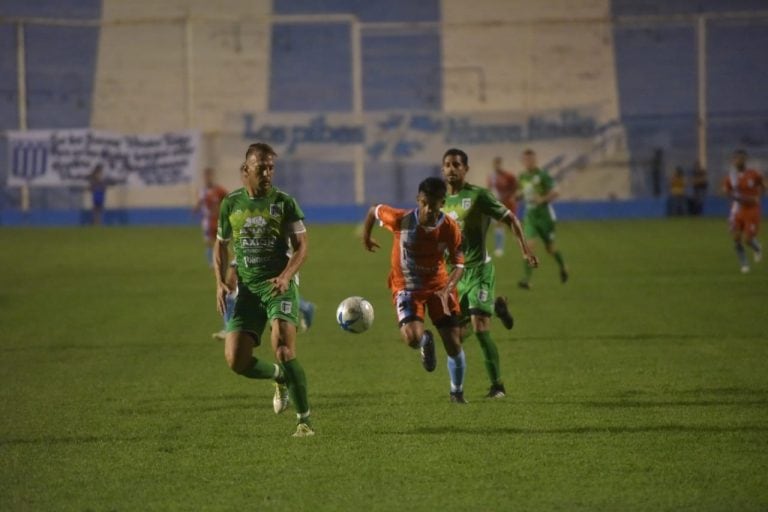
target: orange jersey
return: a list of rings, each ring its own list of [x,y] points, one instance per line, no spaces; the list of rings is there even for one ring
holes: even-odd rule
[[[220,203],[227,194],[227,190],[217,184],[211,187],[205,187],[200,192],[199,201],[202,216],[201,225],[205,237],[211,239],[215,239],[220,207]]]
[[[203,188],[200,193],[200,201],[202,208],[202,213],[204,217],[208,217],[210,219],[217,219],[219,215],[220,203],[227,194],[227,191],[222,187],[218,185],[213,185],[215,186]]]
[[[463,267],[464,259],[461,249],[461,232],[457,222],[442,213],[435,226],[428,228],[418,225],[418,210],[403,210],[380,204],[375,209],[376,217],[384,227],[393,233],[394,237],[391,259],[391,269],[389,277],[389,286],[392,291],[406,290],[410,291],[419,290],[427,291],[442,289],[448,281],[445,258],[447,252],[449,262],[456,267]]]
[[[507,207],[514,212],[516,209],[516,195],[518,188],[518,180],[514,174],[503,171],[499,172],[495,171],[488,177],[488,188],[493,191],[497,198]]]
[[[732,170],[729,175],[725,180],[724,187],[729,196],[734,199],[732,207],[732,214],[737,214],[744,211],[760,211],[760,201],[764,188],[763,178],[760,173],[752,169],[748,169],[741,172]]]

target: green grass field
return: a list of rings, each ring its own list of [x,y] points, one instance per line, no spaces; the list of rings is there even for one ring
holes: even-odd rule
[[[572,282],[560,285],[553,261],[544,254],[531,293],[514,288],[522,266],[513,250],[497,262],[498,292],[509,295],[517,326],[508,332],[495,322],[493,331],[500,350],[508,397],[494,403],[483,399],[487,384],[477,341],[468,339],[467,407],[449,404],[444,352],[434,375],[423,371],[417,354],[400,343],[385,283],[390,236],[381,229],[375,232],[385,249],[374,255],[365,253],[351,226],[310,227],[310,257],[302,274],[302,293],[319,306],[315,326],[299,339],[299,357],[307,371],[317,437],[292,439],[295,416],[272,413],[270,383],[237,377],[224,364],[222,345],[209,337],[221,324],[215,312],[213,283],[196,229],[0,229],[0,509],[5,510],[662,510],[767,510],[768,498],[768,261],[741,276],[722,220],[677,221],[562,223],[558,240],[572,270]],[[335,307],[343,297],[365,295],[376,308],[377,319],[370,332],[356,336],[342,332],[334,322]]]

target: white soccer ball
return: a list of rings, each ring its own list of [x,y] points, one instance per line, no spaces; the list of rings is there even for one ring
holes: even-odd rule
[[[373,307],[368,301],[361,297],[357,296],[345,298],[340,304],[337,309],[336,316],[337,321],[340,327],[346,331],[354,333],[362,333],[370,328],[374,319],[374,312]]]

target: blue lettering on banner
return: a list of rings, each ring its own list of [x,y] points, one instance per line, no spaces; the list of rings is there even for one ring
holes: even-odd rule
[[[348,125],[332,126],[328,125],[325,116],[321,115],[314,118],[305,126],[298,125],[292,127],[292,138],[287,150],[289,154],[294,153],[300,144],[304,143],[321,144],[332,144],[347,145],[364,143],[365,137],[365,129],[361,126]]]
[[[253,114],[245,113],[243,117],[244,126],[243,137],[250,140],[266,140],[275,145],[287,144],[286,153],[293,154],[304,144],[319,144],[352,145],[365,143],[365,128],[361,125],[332,125],[327,122],[325,115],[319,115],[313,118],[306,124],[274,126],[268,124],[257,127],[256,120]]]
[[[385,159],[407,160],[422,157],[424,152],[437,145],[479,145],[517,143],[558,138],[590,138],[598,134],[600,129],[591,109],[565,109],[560,111],[527,116],[511,113],[513,120],[507,121],[502,113],[457,115],[425,113],[366,113],[360,122],[350,114],[304,116],[302,121],[296,122],[296,114],[277,115],[267,114],[264,122],[260,123],[257,114],[242,113],[243,137],[249,140],[265,140],[284,147],[284,151],[288,156],[300,154],[304,145],[351,146],[364,143],[367,157],[375,162]]]
[[[524,130],[522,126],[518,124],[493,124],[487,125],[473,124],[469,118],[465,117],[456,118],[450,116],[445,136],[445,142],[448,144],[484,144],[510,142],[519,142],[524,140]]]

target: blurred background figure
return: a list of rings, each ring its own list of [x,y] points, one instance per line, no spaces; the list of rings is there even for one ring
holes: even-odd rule
[[[493,160],[493,172],[488,179],[488,189],[492,191],[500,202],[516,215],[518,214],[516,197],[518,188],[518,181],[514,174],[504,170],[502,158],[497,156]],[[496,222],[494,241],[495,241],[494,256],[499,257],[503,256],[504,239],[506,226],[502,223]]]
[[[669,192],[667,208],[667,212],[669,216],[684,216],[687,212],[686,180],[684,171],[682,167],[678,165],[675,169],[674,173],[669,182]]]
[[[570,277],[562,254],[555,244],[556,215],[552,203],[560,196],[554,180],[549,174],[547,170],[539,167],[535,151],[527,148],[522,155],[523,171],[520,175],[520,190],[518,194],[525,202],[525,212],[523,224],[526,239],[531,250],[534,250],[534,241],[537,237],[542,241],[548,254],[554,258],[558,265],[561,283],[566,283]],[[533,271],[535,267],[523,259],[524,277],[517,283],[520,288],[529,290]]]
[[[762,260],[762,249],[756,237],[758,233],[761,218],[761,197],[765,191],[765,187],[762,175],[756,170],[747,168],[747,161],[748,157],[746,151],[740,149],[734,152],[732,158],[732,167],[723,184],[723,190],[732,201],[732,206],[729,218],[730,229],[742,273],[746,273],[750,270],[744,246],[745,242],[752,250],[755,263]]]
[[[201,215],[201,226],[206,247],[206,258],[209,266],[213,266],[212,253],[212,249],[216,236],[220,204],[223,199],[227,194],[227,190],[215,183],[215,170],[209,167],[203,171],[203,186],[200,191],[197,202],[194,208],[194,212]]]
[[[109,184],[103,173],[103,165],[97,164],[88,179],[92,205],[91,212],[91,225],[101,225],[103,222],[104,207],[107,187]]]
[[[691,215],[702,215],[704,208],[704,202],[708,192],[708,178],[706,170],[701,165],[699,161],[696,161],[693,166],[691,176],[692,190],[693,194],[691,200],[690,209]]]

